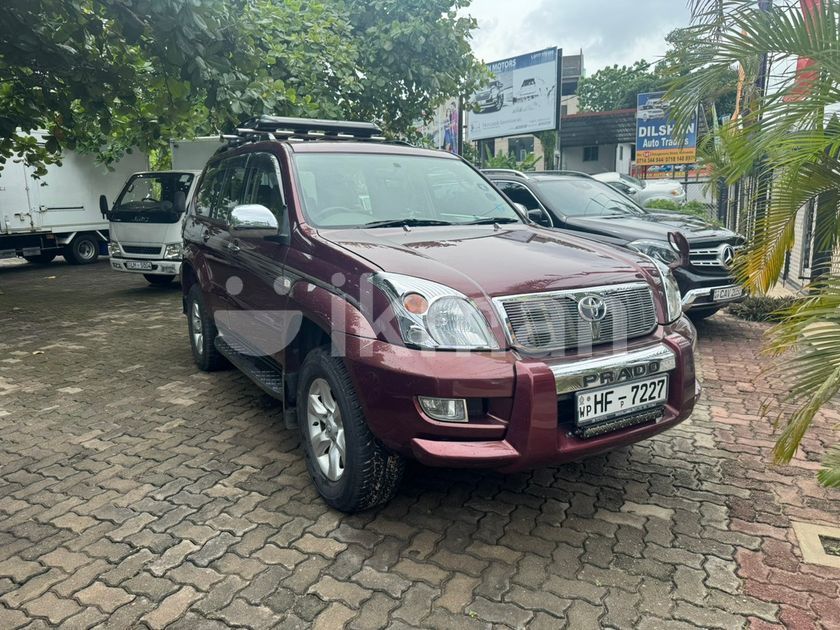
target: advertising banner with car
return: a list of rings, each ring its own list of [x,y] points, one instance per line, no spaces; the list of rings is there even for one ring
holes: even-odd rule
[[[503,137],[547,130],[556,128],[557,98],[557,64],[561,54],[556,48],[550,48],[487,64],[493,76],[492,82],[471,96],[470,101],[473,111],[469,111],[468,138],[474,140]]]
[[[456,154],[460,153],[459,146],[459,106],[457,98],[448,98],[444,103],[435,109],[428,123],[419,120],[416,125],[416,129],[430,145]]]
[[[636,166],[647,166],[694,163],[696,161],[697,123],[696,115],[687,128],[683,138],[676,134],[676,123],[669,117],[669,104],[664,98],[664,92],[638,94],[637,99],[636,128]]]

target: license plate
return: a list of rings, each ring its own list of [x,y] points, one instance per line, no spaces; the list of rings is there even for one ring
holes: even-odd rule
[[[629,414],[661,405],[667,400],[668,390],[668,375],[661,375],[654,378],[591,390],[576,393],[577,419],[578,426],[590,424],[598,421]]]
[[[153,266],[151,262],[135,261],[126,261],[125,265],[127,269],[136,270],[140,270],[149,271],[153,270]]]
[[[743,293],[743,287],[726,287],[728,288],[715,289],[712,294],[713,301],[725,300],[740,297]]]

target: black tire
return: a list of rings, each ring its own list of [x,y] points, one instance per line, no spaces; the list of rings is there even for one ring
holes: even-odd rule
[[[386,449],[369,430],[353,384],[341,359],[331,356],[329,345],[312,350],[306,357],[299,373],[297,397],[298,424],[308,469],[317,489],[325,501],[335,509],[349,514],[389,502],[397,492],[405,467],[405,459]],[[344,433],[344,469],[339,479],[331,481],[317,463],[309,433],[310,422],[308,413],[310,388],[317,378],[325,380],[331,388],[331,393],[338,408]]]
[[[95,263],[98,259],[99,255],[99,242],[98,237],[94,234],[85,233],[76,235],[71,242],[63,248],[63,256],[68,263],[78,265]]]
[[[168,285],[174,280],[175,276],[173,275],[149,274],[143,274],[144,278],[152,285]]]
[[[212,315],[206,305],[203,294],[199,285],[195,283],[189,291],[187,302],[187,315],[190,344],[195,364],[200,369],[207,372],[220,370],[229,366],[228,361],[219,353],[214,344],[215,339],[218,334]],[[199,318],[194,318],[194,308],[198,312]],[[200,325],[200,338],[196,333]]]
[[[42,253],[37,255],[23,256],[23,257],[27,262],[35,264],[47,264],[51,262],[56,258],[57,254],[55,253]]]
[[[687,314],[689,318],[696,322],[704,320],[712,316],[719,311],[723,307],[719,306],[714,307],[704,308],[698,308],[689,310]]]

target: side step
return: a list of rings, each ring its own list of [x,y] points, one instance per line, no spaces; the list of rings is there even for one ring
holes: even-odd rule
[[[265,357],[261,356],[253,356],[249,349],[238,341],[217,336],[214,342],[216,349],[237,368],[268,394],[277,399],[283,401],[284,397],[283,374],[281,368]]]

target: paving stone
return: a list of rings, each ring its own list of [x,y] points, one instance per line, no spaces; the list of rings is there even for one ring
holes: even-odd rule
[[[240,539],[227,532],[222,532],[209,540],[202,546],[200,550],[189,556],[189,560],[200,567],[205,567],[225,554],[228,548]]]
[[[392,616],[405,622],[415,627],[419,626],[422,620],[430,613],[432,606],[432,601],[440,592],[439,590],[422,583],[416,583],[409,588],[403,595],[400,601],[400,605],[397,609],[393,611]]]
[[[309,588],[309,592],[314,593],[322,599],[326,601],[340,601],[352,608],[358,608],[362,602],[371,596],[371,591],[351,582],[338,581],[330,576],[324,576]]]
[[[134,577],[122,583],[121,586],[125,589],[134,594],[146,596],[154,601],[159,601],[177,589],[177,585],[168,579],[155,577],[144,571],[142,571]]]
[[[24,604],[24,608],[30,616],[47,618],[51,624],[55,625],[80,611],[81,607],[74,601],[70,599],[60,598],[51,592],[47,592],[39,597]]]
[[[8,607],[14,608],[19,607],[22,603],[40,596],[44,593],[53,585],[67,577],[59,568],[52,568],[47,571],[29,579],[21,586],[11,591],[0,597],[0,601]]]
[[[369,566],[365,566],[357,573],[353,575],[352,580],[367,589],[380,591],[384,591],[393,597],[398,599],[411,583],[394,573],[381,572],[376,570]]]
[[[251,604],[239,598],[235,598],[229,605],[214,614],[231,626],[244,626],[252,628],[265,628],[270,627],[279,620],[278,616],[269,608]]]
[[[23,560],[18,558],[11,558],[0,562],[0,577],[7,577],[18,583],[22,583],[31,577],[40,573],[46,572],[47,568],[37,562]]]
[[[109,614],[121,606],[133,600],[135,596],[127,592],[123,588],[110,587],[100,582],[95,582],[88,587],[76,593],[75,598],[84,605],[97,607],[104,612]]]
[[[294,542],[294,546],[302,552],[307,554],[316,553],[329,558],[334,558],[342,551],[346,549],[347,545],[338,541],[325,538],[316,537],[311,534],[306,534]]]
[[[479,619],[493,623],[504,624],[516,628],[524,627],[534,614],[531,611],[525,610],[511,603],[504,603],[494,602],[478,596],[469,607],[470,613],[475,613]]]
[[[163,600],[159,606],[152,611],[143,616],[143,620],[148,626],[154,630],[158,630],[163,628],[177,619],[184,614],[192,602],[199,598],[199,594],[190,586],[184,586],[180,590]]]
[[[60,626],[61,630],[86,630],[104,622],[108,617],[96,608],[90,607],[84,609],[78,613],[67,619]]]

